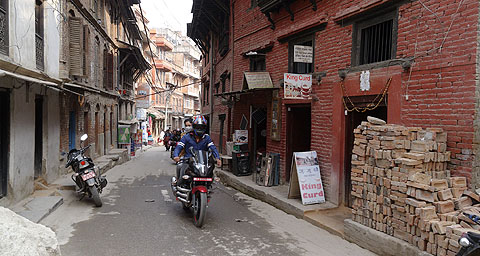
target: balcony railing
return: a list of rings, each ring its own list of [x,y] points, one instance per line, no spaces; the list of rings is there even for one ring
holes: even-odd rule
[[[40,35],[36,34],[35,38],[36,54],[36,65],[37,69],[42,70],[44,70],[44,44],[43,39]]]

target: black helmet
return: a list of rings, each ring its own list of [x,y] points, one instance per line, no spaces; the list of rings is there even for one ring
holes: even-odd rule
[[[193,120],[192,127],[196,135],[200,137],[203,137],[206,132],[207,128],[207,122],[204,116],[200,115],[196,115]]]

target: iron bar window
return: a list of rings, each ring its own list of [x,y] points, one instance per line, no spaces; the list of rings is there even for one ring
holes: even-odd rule
[[[389,20],[384,22],[362,29],[361,34],[360,61],[359,65],[378,62],[388,60],[392,58],[392,34],[393,20]]]
[[[5,54],[3,55],[8,55],[9,51],[9,39],[8,34],[9,36],[8,15],[8,0],[0,0],[0,53]]]
[[[35,13],[35,39],[36,61],[36,65],[37,69],[42,70],[44,70],[44,24],[43,5],[43,1],[41,0],[36,0]]]
[[[394,59],[396,55],[398,16],[398,10],[394,10],[387,13],[373,15],[366,19],[355,23],[354,27],[352,57],[352,65],[361,65],[375,63]]]

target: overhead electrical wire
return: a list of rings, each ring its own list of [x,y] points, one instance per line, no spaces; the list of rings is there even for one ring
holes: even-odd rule
[[[139,96],[134,98],[134,99],[138,99],[147,97],[149,96],[158,94],[166,92],[172,91],[172,89],[163,89],[165,90],[155,92],[155,93],[144,95]],[[177,89],[190,86],[191,85],[197,84],[201,83],[201,81],[197,81],[197,82],[192,83],[180,86],[175,86],[175,89]],[[172,85],[174,85],[173,83]]]

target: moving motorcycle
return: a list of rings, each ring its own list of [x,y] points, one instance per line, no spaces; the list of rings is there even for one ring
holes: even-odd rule
[[[170,157],[173,161],[174,158],[173,155],[178,142],[179,141],[170,140],[169,143],[171,150]]]
[[[107,181],[105,177],[96,172],[95,167],[93,160],[89,157],[84,156],[85,151],[92,145],[89,145],[80,149],[73,149],[68,153],[67,158],[67,163],[65,167],[66,169],[71,165],[74,172],[71,177],[77,186],[78,188],[76,192],[82,194],[81,200],[87,195],[92,198],[94,202],[96,207],[102,207],[102,202],[99,195],[107,184]],[[85,133],[81,138],[81,146],[88,137]]]
[[[173,193],[177,200],[181,201],[183,209],[187,211],[192,208],[194,217],[193,221],[195,226],[202,227],[204,223],[206,216],[207,205],[210,197],[210,191],[213,181],[213,172],[215,167],[212,155],[209,151],[195,150],[192,147],[189,149],[193,156],[188,159],[184,159],[183,162],[187,163],[188,167],[185,172],[185,175],[182,176],[183,180],[183,184],[177,186],[177,181],[175,177],[172,177],[172,185],[171,185]],[[182,164],[181,160],[178,164]]]

